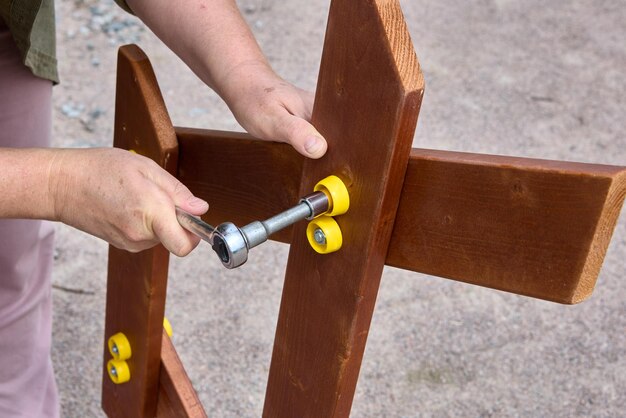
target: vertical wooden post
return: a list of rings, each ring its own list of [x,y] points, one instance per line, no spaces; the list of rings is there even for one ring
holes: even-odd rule
[[[344,234],[344,246],[339,252],[329,255],[317,255],[306,242],[304,222],[295,226],[280,310],[264,409],[265,417],[345,417],[349,414],[403,181],[423,92],[423,79],[398,2],[394,0],[334,0],[331,5],[312,122],[329,142],[328,154],[322,160],[304,162],[300,194],[309,193],[317,181],[330,174],[338,175],[348,186],[351,198],[351,207],[348,213],[336,219]]]
[[[134,254],[110,247],[108,273],[102,400],[103,409],[109,417],[146,417],[155,415],[157,406],[164,308],[165,304],[169,253],[160,245],[149,250]],[[178,148],[176,137],[148,59],[140,49],[134,45],[121,48],[118,57],[118,71],[114,146],[125,149],[131,149],[154,160],[171,173],[176,174]],[[106,370],[106,363],[111,357],[106,344],[109,336],[122,331],[128,338],[132,348],[132,357],[127,361],[131,374],[131,381],[117,385],[110,380]]]

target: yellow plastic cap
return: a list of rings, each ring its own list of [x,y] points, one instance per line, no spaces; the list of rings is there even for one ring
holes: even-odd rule
[[[119,360],[127,360],[132,356],[132,352],[130,344],[127,338],[123,333],[119,332],[108,339],[108,345],[109,351],[114,359]]]
[[[314,187],[314,191],[321,191],[329,198],[329,209],[326,215],[331,216],[336,216],[344,214],[348,211],[350,203],[349,194],[347,188],[342,180],[338,177],[334,175],[331,175],[318,182]]]
[[[342,245],[342,235],[340,227],[332,217],[324,215],[313,220],[308,224],[306,232],[308,240],[312,248],[317,252],[321,254],[325,254],[334,252],[340,249]]]
[[[171,338],[173,334],[173,330],[171,324],[167,318],[165,317],[164,316],[163,325],[163,326],[168,336]]]
[[[130,371],[127,362],[123,360],[119,360],[111,359],[107,364],[107,369],[110,379],[116,384],[121,384],[130,381]]]

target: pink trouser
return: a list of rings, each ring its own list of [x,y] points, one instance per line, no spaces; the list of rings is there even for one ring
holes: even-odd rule
[[[59,417],[59,410],[56,386],[50,357],[52,308],[51,303],[51,274],[54,230],[50,222],[34,220],[0,219],[0,417]],[[52,83],[34,76],[21,62],[19,53],[7,28],[0,18],[0,147],[46,147],[50,145],[51,129],[51,101]],[[0,181],[2,181],[2,170],[0,166]]]

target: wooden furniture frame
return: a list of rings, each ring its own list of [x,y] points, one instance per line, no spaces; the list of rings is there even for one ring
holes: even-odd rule
[[[312,122],[328,140],[329,152],[320,161],[305,160],[285,144],[261,142],[245,134],[172,127],[149,61],[137,46],[124,46],[119,52],[114,146],[134,150],[151,158],[212,204],[205,220],[213,224],[228,220],[240,225],[269,217],[291,206],[320,179],[332,173],[342,178],[349,188],[352,203],[349,213],[336,218],[344,234],[344,246],[337,254],[319,255],[307,245],[302,222],[271,238],[291,244],[263,412],[265,417],[345,417],[349,415],[384,264],[565,304],[581,302],[591,294],[626,193],[626,168],[619,167],[418,149],[410,149],[425,85],[399,5],[395,0],[332,1]],[[206,417],[170,339],[162,332],[169,253],[161,246],[134,254],[110,247],[108,277],[105,340],[117,332],[125,332],[134,351],[129,362],[131,381],[116,386],[104,370],[102,406],[111,417]],[[111,357],[105,347],[105,363]]]

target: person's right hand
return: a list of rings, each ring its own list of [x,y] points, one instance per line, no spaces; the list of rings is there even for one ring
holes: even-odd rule
[[[118,248],[134,252],[145,250],[161,242],[171,252],[178,256],[185,256],[197,246],[199,238],[182,228],[176,218],[175,210],[176,206],[194,215],[203,215],[208,209],[208,203],[194,196],[187,187],[150,159],[120,149],[104,148],[103,149],[59,150],[50,166],[49,187],[53,201],[54,219],[58,220],[103,239]]]

